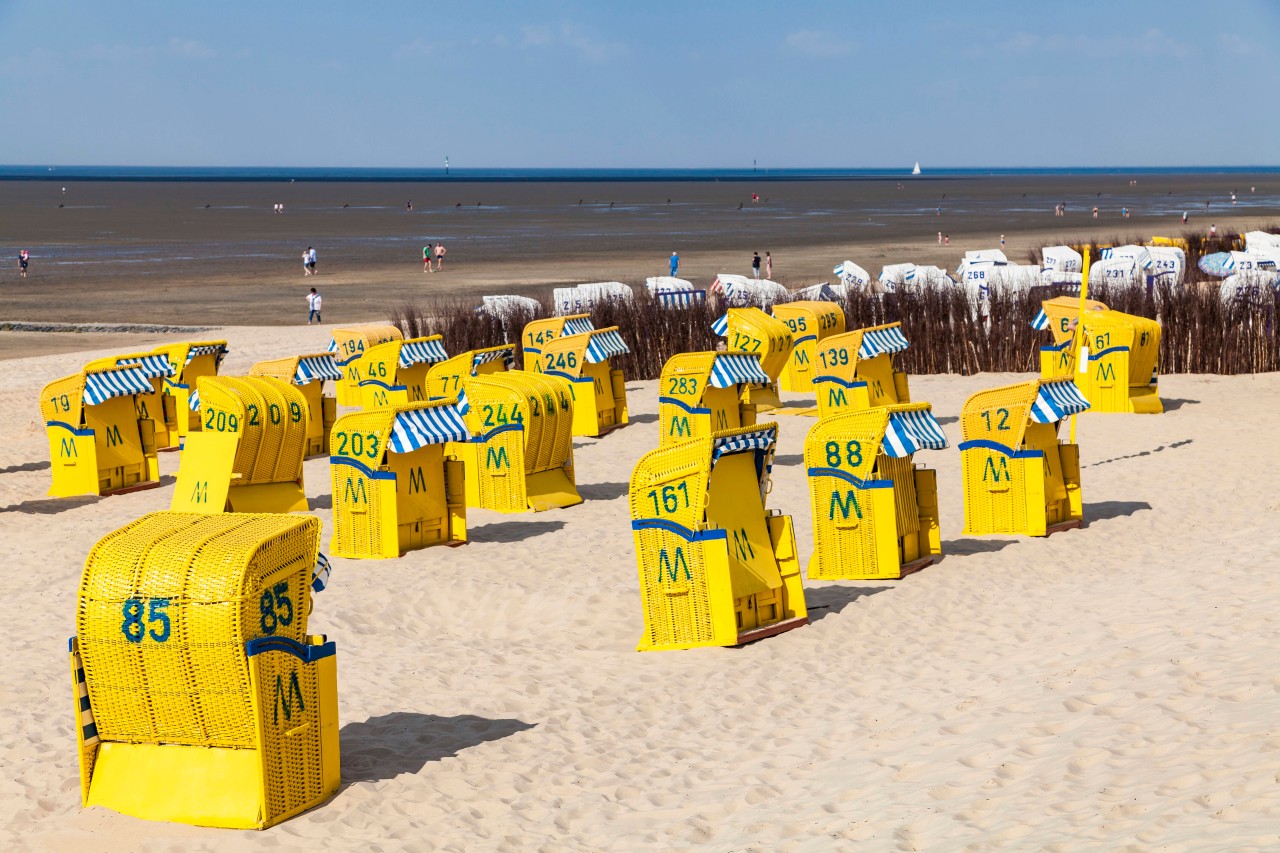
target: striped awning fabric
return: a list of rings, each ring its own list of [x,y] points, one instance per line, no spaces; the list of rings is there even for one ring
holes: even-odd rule
[[[398,364],[402,369],[415,364],[434,363],[447,360],[448,356],[440,339],[422,340],[405,342],[400,349]]]
[[[712,456],[712,464],[725,455],[748,451],[767,450],[776,444],[776,428],[769,427],[755,431],[717,439],[714,444]]]
[[[313,381],[336,380],[342,379],[342,373],[331,354],[324,356],[308,356],[299,358],[298,366],[295,373],[294,382],[299,385],[305,385]]]
[[[457,401],[453,404],[460,415],[465,415],[469,413],[470,409],[469,401],[464,387],[460,389]]]
[[[1031,419],[1037,423],[1054,423],[1068,416],[1085,411],[1090,408],[1090,404],[1071,380],[1042,383],[1037,398],[1031,409]]]
[[[896,458],[908,456],[920,449],[944,449],[947,445],[946,438],[938,422],[929,410],[898,412],[891,413],[889,422],[882,444],[882,449],[886,456]]]
[[[473,369],[485,363],[501,358],[505,363],[508,370],[514,365],[514,347],[507,347],[502,349],[497,349],[480,352],[475,353],[473,357]]]
[[[728,318],[727,313],[713,321],[711,329],[713,333],[720,337],[727,337],[728,333]]]
[[[116,363],[120,366],[137,366],[148,378],[161,377],[170,377],[175,375],[175,371],[167,356],[158,354],[140,357],[121,359]]]
[[[441,405],[428,408],[403,411],[396,414],[389,445],[390,452],[407,453],[430,444],[438,444],[451,441],[467,441],[470,436],[462,417],[453,405]]]
[[[326,556],[322,553],[318,553],[316,565],[313,568],[313,572],[311,584],[313,591],[320,592],[324,590],[328,585],[331,573],[331,566]]]
[[[709,384],[716,388],[728,388],[738,384],[769,384],[772,380],[763,370],[758,356],[746,354],[718,354],[713,363]]]
[[[81,713],[80,717],[82,728],[83,743],[86,747],[97,744],[100,740],[90,700],[81,656],[78,647],[74,645],[76,639],[72,637],[76,675],[78,701]]]
[[[623,355],[631,352],[616,329],[592,332],[585,354],[586,361],[593,364],[603,362],[611,357]]]
[[[594,326],[591,320],[586,317],[575,317],[566,319],[563,328],[562,335],[566,336],[586,333],[594,330]]]
[[[199,411],[200,405],[198,390],[196,389],[191,389],[189,393],[189,409],[192,411]]]
[[[893,353],[900,352],[908,348],[909,344],[898,325],[882,329],[870,330],[864,332],[859,350],[858,357],[862,359],[868,359],[884,353]]]
[[[140,367],[128,367],[86,374],[83,401],[86,405],[97,405],[115,397],[136,394],[150,394],[154,390],[150,381],[145,372]]]
[[[331,339],[327,348],[329,352],[334,353],[339,352],[339,345],[335,339]]]
[[[701,290],[688,291],[659,292],[655,296],[658,304],[664,308],[679,308],[703,305],[706,299],[706,290]]]
[[[191,347],[187,354],[185,364],[189,364],[193,359],[199,356],[212,354],[217,355],[225,354],[228,350],[227,346],[223,344],[210,344],[206,345],[200,345]]]
[[[1031,324],[1032,328],[1039,331],[1049,330],[1050,322],[1048,316],[1042,308],[1033,320]]]

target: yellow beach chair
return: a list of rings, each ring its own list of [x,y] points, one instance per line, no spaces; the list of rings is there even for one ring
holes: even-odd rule
[[[721,431],[648,452],[636,465],[630,482],[630,506],[645,629],[637,650],[681,649],[702,646],[732,646],[780,633],[807,624],[807,613],[791,518],[764,508],[778,425],[772,423]]]
[[[625,378],[622,370],[612,368],[610,358],[631,352],[615,326],[578,334],[562,335],[545,344],[541,356],[543,373],[561,378],[568,382],[573,396],[574,426],[574,436],[599,437],[628,424]]]
[[[439,544],[460,544],[466,542],[466,513],[463,463],[446,457],[446,442],[466,442],[470,437],[463,419],[450,401],[412,403],[343,415],[333,429],[333,453],[330,457],[333,501],[334,533],[329,547],[334,555],[355,558],[395,558],[407,551]]]
[[[269,376],[292,384],[301,391],[307,403],[308,419],[305,454],[307,458],[328,454],[330,431],[336,419],[336,397],[323,394],[325,381],[340,381],[343,375],[332,353],[321,353],[301,355],[256,363],[250,370],[250,376]]]
[[[562,336],[581,334],[595,330],[589,314],[584,313],[537,319],[527,324],[524,328],[521,340],[523,355],[523,369],[534,372],[542,372],[542,354],[544,346]]]
[[[1079,300],[1071,297],[1059,297],[1042,302],[1042,309],[1031,324],[1035,329],[1051,332],[1055,344],[1040,349],[1041,378],[1069,377],[1074,379],[1094,412],[1163,413],[1163,407],[1158,394],[1158,365],[1161,327],[1157,321],[1108,309],[1103,303],[1086,299],[1082,333],[1088,354],[1084,372],[1078,371],[1074,345],[1075,324],[1079,316]]]
[[[172,433],[177,435],[179,447],[189,433],[199,431],[201,427],[197,406],[192,404],[190,398],[200,378],[207,376],[216,376],[228,350],[226,340],[199,342],[185,342],[160,346],[155,352],[166,354],[173,368],[173,374],[165,380],[165,393],[172,401],[164,401],[166,420]]]
[[[837,303],[822,301],[798,301],[776,304],[773,308],[773,315],[786,324],[792,333],[793,345],[787,367],[781,374],[780,385],[782,390],[803,393],[814,393],[813,383],[818,349],[828,337],[846,332],[844,312]]]
[[[807,570],[809,579],[897,579],[939,560],[941,542],[938,515],[936,471],[913,464],[913,453],[920,449],[945,449],[947,440],[927,403],[892,405],[823,416],[807,435],[804,454],[809,481],[815,544]]]
[[[415,339],[391,341],[376,345],[366,350],[361,363],[364,378],[360,381],[361,405],[367,410],[429,400],[427,375],[431,366],[449,359],[439,334]]]
[[[340,781],[335,645],[307,632],[312,595],[327,580],[328,564],[319,554],[320,520],[311,517],[271,515],[209,515],[162,512],[147,515],[104,537],[90,552],[80,581],[75,635],[69,643],[83,807],[102,806],[139,818],[227,828],[263,829],[317,805],[335,792]]]
[[[479,375],[468,380],[458,405],[471,436],[470,441],[449,443],[446,454],[465,463],[466,505],[507,513],[548,510],[582,503],[575,482],[572,435],[573,403],[570,385],[560,378],[524,371],[511,371]]]
[[[1070,379],[1035,381],[992,389],[972,395],[965,403],[961,414],[962,435],[961,450],[964,489],[965,535],[1003,534],[1042,536],[1083,525],[1078,445],[1058,441],[1058,429],[1063,418],[1088,410],[1089,404]]]
[[[464,382],[474,377],[494,374],[510,370],[514,363],[514,345],[500,345],[492,347],[467,351],[430,365],[427,372],[427,399],[457,401],[461,394]]]
[[[726,314],[712,323],[712,332],[726,339],[727,352],[741,352],[756,355],[764,372],[771,380],[763,385],[752,385],[745,389],[745,403],[755,406],[758,413],[780,408],[782,404],[778,395],[779,377],[788,365],[793,347],[793,336],[786,323],[755,307],[742,308],[728,308]]]
[[[876,407],[910,403],[908,374],[895,369],[893,361],[896,354],[908,349],[908,342],[901,330],[899,322],[861,329],[826,338],[816,352],[817,364],[813,380],[817,404],[816,412],[820,418]]]
[[[381,343],[403,340],[403,334],[398,327],[387,325],[367,325],[334,330],[328,349],[333,355],[344,376],[337,383],[337,400],[340,405],[351,407],[360,407],[362,403],[360,384],[364,377],[361,361],[366,350]]]
[[[769,384],[769,376],[762,369],[759,357],[753,353],[737,352],[680,353],[670,358],[664,366],[660,376],[659,403],[660,446],[666,446],[697,437],[709,436],[716,431],[754,425],[758,416],[755,404],[746,402],[749,389],[764,387]]]
[[[306,453],[309,415],[306,398],[298,387],[273,377],[202,377],[194,397],[199,407],[203,429],[188,437],[180,462],[171,509],[177,511],[215,513],[227,512],[305,512],[308,508],[303,485],[303,460]]]
[[[156,388],[146,368],[139,365],[93,368],[56,380],[42,388],[40,404],[50,450],[52,481],[49,496],[107,495],[159,485],[159,470],[153,420],[138,418],[137,397],[152,399]]]
[[[166,399],[165,388],[166,380],[175,375],[175,370],[166,353],[157,350],[113,356],[92,361],[85,366],[84,371],[93,371],[113,367],[138,367],[151,381],[153,391],[149,394],[139,394],[134,397],[138,419],[150,421],[158,451],[177,450],[181,444],[176,428],[170,428],[170,418],[166,417]],[[170,397],[167,404],[172,407],[175,401]]]

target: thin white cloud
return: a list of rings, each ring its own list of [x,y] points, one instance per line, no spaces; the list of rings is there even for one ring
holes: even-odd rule
[[[538,49],[550,49],[555,48],[568,49],[593,62],[602,62],[628,54],[628,47],[623,43],[598,40],[587,30],[573,23],[565,23],[556,28],[544,25],[525,25],[520,28],[520,36],[517,43],[520,47]]]
[[[1177,40],[1158,28],[1152,27],[1142,32],[1133,34],[1113,32],[1105,34],[1088,36],[1076,34],[1052,33],[1041,35],[1019,31],[1014,33],[998,44],[1003,51],[1021,53],[1073,53],[1085,56],[1111,56],[1122,55],[1127,52],[1144,56],[1166,56],[1179,59],[1188,59],[1199,53],[1194,46]]]
[[[856,46],[851,42],[833,33],[816,30],[801,30],[790,33],[783,42],[784,49],[794,53],[812,58],[826,59],[849,55],[853,52]]]
[[[167,45],[166,52],[172,55],[185,58],[202,60],[212,58],[216,55],[215,51],[199,42],[192,40],[181,39],[177,37],[171,37]]]
[[[419,37],[408,43],[397,47],[393,52],[393,58],[400,60],[429,56],[435,52],[436,48],[435,43]]]

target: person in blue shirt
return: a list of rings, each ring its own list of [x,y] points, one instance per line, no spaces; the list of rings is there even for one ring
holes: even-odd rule
[[[679,264],[679,257],[677,253],[673,251],[670,258],[670,277],[676,277],[677,275]]]

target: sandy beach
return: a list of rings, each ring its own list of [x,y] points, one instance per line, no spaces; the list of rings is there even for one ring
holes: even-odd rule
[[[646,276],[666,275],[671,251],[681,253],[681,275],[705,288],[719,272],[748,274],[752,251],[773,253],[774,278],[792,289],[832,279],[832,267],[849,258],[876,275],[884,264],[908,261],[954,270],[967,249],[996,248],[1003,234],[1009,259],[1026,264],[1032,249],[1073,239],[1096,239],[1115,244],[1195,232],[1280,224],[1280,181],[1275,174],[1144,174],[1133,187],[1127,175],[913,178],[904,174],[900,180],[783,181],[627,182],[375,183],[70,182],[40,181],[0,181],[0,248],[8,259],[0,270],[0,320],[191,325],[293,325],[306,319],[304,294],[315,285],[325,298],[326,320],[343,323],[377,320],[405,301],[460,297],[477,301],[482,293],[548,294],[554,286],[615,279],[641,288]],[[449,251],[442,274],[423,274],[420,251],[426,241],[443,242]],[[318,276],[304,278],[300,256],[310,245],[318,252]],[[18,280],[16,254],[23,246],[32,252],[30,277]],[[1066,216],[1054,216],[1054,206],[1066,202]],[[938,231],[950,237],[950,245],[938,246]],[[14,349],[0,343],[0,358]]]
[[[902,581],[806,584],[812,625],[742,648],[637,654],[642,622],[626,496],[632,465],[657,442],[656,382],[627,383],[633,425],[602,439],[578,439],[575,454],[583,506],[534,515],[469,512],[470,545],[414,551],[392,562],[335,559],[331,586],[317,598],[310,625],[338,643],[343,785],[331,802],[261,834],[152,823],[80,805],[66,649],[83,558],[99,537],[147,512],[169,507],[178,454],[161,454],[162,488],[109,498],[50,499],[48,449],[35,400],[42,385],[110,349],[11,359],[0,398],[0,551],[11,581],[0,611],[11,635],[0,672],[1,847],[8,850],[219,850],[319,848],[337,850],[998,850],[1268,850],[1280,838],[1280,678],[1277,674],[1280,463],[1272,442],[1280,426],[1280,376],[1162,376],[1163,416],[1090,415],[1079,423],[1086,528],[1043,538],[963,537],[957,415],[969,393],[1026,377],[999,375],[912,377],[912,398],[931,401],[953,448],[915,456],[938,471],[944,560]],[[813,543],[801,449],[810,419],[783,417],[769,505],[793,516],[805,561]],[[257,360],[325,349],[327,328],[238,327],[205,333],[231,341],[223,374],[241,374]],[[332,530],[327,460],[305,463],[311,510]]]

